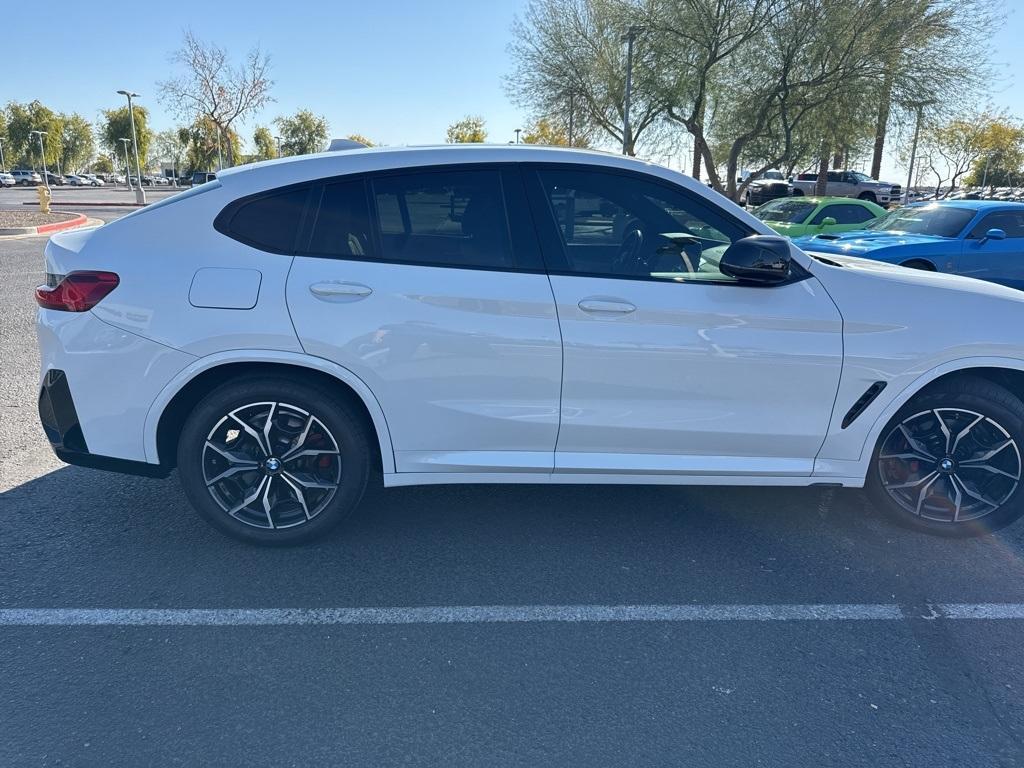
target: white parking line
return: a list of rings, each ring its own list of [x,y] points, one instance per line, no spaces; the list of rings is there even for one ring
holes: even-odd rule
[[[919,611],[904,608],[896,604],[629,605],[436,606],[418,607],[310,608],[173,608],[168,609],[32,608],[0,609],[0,627],[29,626],[268,626],[455,624],[547,622],[583,623],[608,622],[800,621],[886,621],[912,619],[949,620],[1024,619],[1024,603],[984,604],[929,604]]]

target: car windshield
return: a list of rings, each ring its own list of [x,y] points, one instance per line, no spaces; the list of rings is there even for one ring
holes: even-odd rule
[[[789,223],[801,223],[816,207],[816,203],[792,199],[780,199],[766,203],[753,212],[757,217],[766,222]]]
[[[763,174],[762,178],[766,179],[779,180],[783,180],[784,177],[781,171],[775,170],[769,170]]]
[[[872,177],[860,172],[853,171],[849,172],[851,177],[861,182],[868,181],[873,181]]]
[[[959,234],[974,216],[975,212],[971,209],[939,205],[926,205],[922,206],[912,206],[896,209],[866,225],[865,229],[877,231],[911,233],[948,238],[954,238]]]

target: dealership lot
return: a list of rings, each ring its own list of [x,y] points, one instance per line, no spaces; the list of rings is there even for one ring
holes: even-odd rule
[[[191,512],[174,476],[162,482],[65,467],[53,458],[35,416],[37,372],[31,289],[41,281],[42,237],[0,241],[0,334],[4,366],[0,403],[0,764],[438,764],[461,765],[668,764],[757,765],[1015,765],[1024,762],[1020,618],[989,619],[991,603],[1024,606],[1024,526],[981,540],[947,541],[899,530],[878,517],[855,491],[641,487],[424,487],[374,493],[349,524],[321,544],[281,551],[250,548],[216,535]],[[0,204],[20,205],[22,191],[4,190]],[[89,214],[109,219],[129,209],[99,208]],[[92,191],[118,203],[117,192]]]

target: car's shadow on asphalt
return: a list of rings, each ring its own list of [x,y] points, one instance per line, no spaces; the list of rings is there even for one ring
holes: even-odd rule
[[[338,530],[319,543],[287,549],[258,548],[227,539],[208,526],[190,509],[176,477],[156,481],[65,466],[0,495],[0,593],[8,603],[44,605],[364,605],[742,602],[836,602],[1021,601],[1024,594],[1024,523],[995,536],[963,541],[936,538],[895,527],[870,507],[860,490],[643,486],[442,486],[374,490]]]

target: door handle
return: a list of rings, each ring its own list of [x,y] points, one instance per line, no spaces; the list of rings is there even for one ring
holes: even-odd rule
[[[627,314],[635,311],[638,308],[633,304],[624,300],[603,298],[588,298],[579,301],[578,306],[582,311],[590,313],[606,313]]]
[[[309,286],[310,292],[318,298],[326,300],[343,300],[348,299],[353,300],[369,296],[372,292],[371,288],[363,284],[343,282],[318,282]]]

